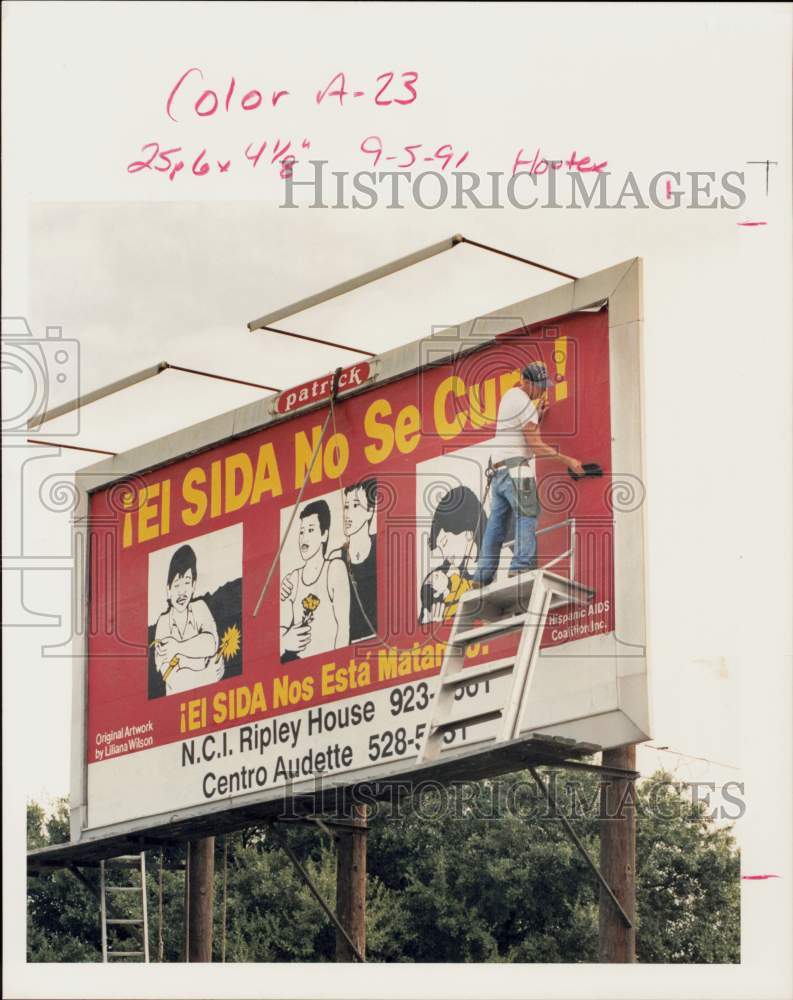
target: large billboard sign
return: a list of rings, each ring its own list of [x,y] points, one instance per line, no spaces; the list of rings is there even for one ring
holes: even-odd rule
[[[343,371],[330,420],[331,376],[311,381],[250,407],[84,470],[79,477],[82,505],[77,527],[78,563],[87,569],[85,624],[75,676],[72,839],[128,830],[306,789],[317,780],[347,784],[411,770],[429,736],[446,645],[462,600],[536,567],[574,584],[585,598],[553,606],[544,625],[530,701],[519,721],[519,734],[543,733],[610,747],[649,736],[644,624],[640,374],[640,263],[633,261]],[[509,676],[496,675],[456,686],[450,715],[484,717],[480,724],[448,729],[441,753],[456,753],[494,742],[498,724],[486,720],[508,695]],[[465,646],[465,669],[515,658],[522,630],[508,628]],[[546,450],[525,448],[524,425],[534,425]]]

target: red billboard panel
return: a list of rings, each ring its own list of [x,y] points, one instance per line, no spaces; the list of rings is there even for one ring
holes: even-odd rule
[[[276,412],[295,417],[92,493],[87,712],[88,826],[94,827],[268,789],[318,774],[341,774],[416,755],[425,734],[437,674],[458,601],[470,589],[540,566],[568,576],[594,592],[590,603],[553,610],[541,643],[546,650],[609,634],[614,630],[613,536],[608,314],[602,309],[505,335],[451,362],[430,365],[390,383],[373,385],[337,402],[323,438],[330,381],[318,379],[280,395]],[[514,653],[518,638],[514,631],[468,647],[470,664]],[[372,375],[366,363],[345,369],[345,391],[362,386]],[[473,685],[460,691],[462,700],[487,693]],[[449,734],[461,744],[473,735]]]

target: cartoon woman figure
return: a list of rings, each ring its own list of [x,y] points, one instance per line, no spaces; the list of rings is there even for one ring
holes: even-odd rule
[[[303,566],[288,573],[281,584],[281,662],[297,658],[304,658],[333,649],[349,645],[350,611],[350,582],[345,563],[339,558],[326,558],[330,524],[330,510],[325,500],[315,500],[301,510],[298,543]]]
[[[421,586],[421,622],[448,621],[455,616],[459,599],[471,586],[471,570],[475,567],[487,521],[482,505],[474,493],[468,487],[458,486],[446,493],[439,502],[434,514],[429,537],[430,560],[438,566],[427,574]]]
[[[377,544],[375,515],[377,498],[377,480],[372,478],[344,487],[342,525],[345,538],[344,544],[330,553],[328,559],[337,558],[343,560],[347,568],[350,581],[350,643],[356,643],[377,634]]]
[[[189,690],[220,680],[225,669],[225,660],[216,656],[219,646],[216,623],[205,601],[193,598],[197,579],[197,564],[195,552],[190,545],[183,545],[175,551],[170,561],[167,578],[167,610],[160,615],[156,624],[154,644],[154,658],[157,669],[165,681],[166,695]]]

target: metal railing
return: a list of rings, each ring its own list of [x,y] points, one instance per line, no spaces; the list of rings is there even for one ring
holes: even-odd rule
[[[550,532],[562,527],[569,526],[569,546],[566,550],[538,568],[549,569],[557,564],[569,556],[569,565],[568,578],[573,582],[575,575],[576,526],[576,518],[569,518],[536,531],[537,536]]]

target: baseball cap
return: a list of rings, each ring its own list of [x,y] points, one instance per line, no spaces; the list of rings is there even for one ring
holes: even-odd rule
[[[540,384],[546,387],[550,385],[551,381],[548,375],[546,365],[542,362],[533,362],[524,367],[521,373],[524,379]]]

